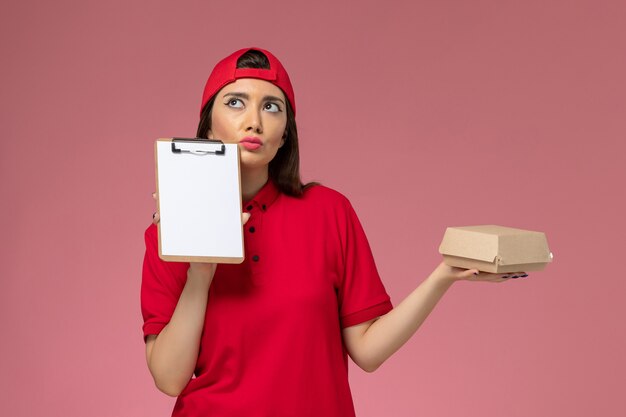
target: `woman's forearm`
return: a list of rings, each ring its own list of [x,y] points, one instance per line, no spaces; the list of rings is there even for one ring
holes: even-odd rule
[[[480,272],[476,269],[463,269],[451,267],[442,262],[415,290],[390,312],[374,321],[363,334],[358,343],[359,357],[363,358],[364,367],[369,370],[375,370],[387,359],[409,340],[426,319],[453,283],[462,280],[468,281],[501,283],[506,282],[509,274],[496,274]]]
[[[455,281],[441,279],[437,274],[433,273],[399,304],[394,309],[371,324],[362,337],[362,345],[368,361],[370,370],[376,369],[402,346],[406,343],[422,324],[442,297]]]
[[[172,396],[178,396],[192,377],[197,361],[201,336],[204,324],[209,289],[212,279],[202,276],[189,269],[187,280],[171,319],[156,338],[151,350],[148,354],[148,365],[157,386],[162,392]]]

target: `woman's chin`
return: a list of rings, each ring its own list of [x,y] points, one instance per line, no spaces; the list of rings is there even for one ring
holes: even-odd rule
[[[271,159],[268,155],[250,151],[242,150],[240,154],[240,161],[241,169],[258,170],[263,168],[267,171],[268,166],[274,155],[273,154]]]
[[[257,157],[257,158],[247,156],[242,153],[240,161],[240,167],[242,172],[267,172],[269,164],[269,162]]]

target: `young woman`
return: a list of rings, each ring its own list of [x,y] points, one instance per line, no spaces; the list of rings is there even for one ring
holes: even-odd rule
[[[393,308],[376,268],[365,234],[349,201],[337,192],[318,184],[303,185],[300,180],[295,98],[287,72],[272,53],[255,47],[237,51],[216,64],[205,87],[197,136],[239,144],[241,156],[242,193],[245,227],[245,261],[239,265],[164,262],[158,258],[156,226],[152,224],[145,233],[146,248],[141,294],[147,362],[157,387],[167,395],[178,396],[172,416],[232,416],[261,417],[302,416],[347,417],[355,415],[348,380],[348,356],[366,372],[374,371],[413,335],[449,287],[458,280],[502,282],[511,274],[489,274],[449,267],[442,263],[405,300]]]

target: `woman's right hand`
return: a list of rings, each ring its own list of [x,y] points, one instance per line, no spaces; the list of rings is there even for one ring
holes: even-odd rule
[[[197,363],[200,341],[205,318],[208,292],[217,264],[192,262],[187,272],[187,280],[171,319],[159,335],[149,335],[146,340],[146,356],[149,368],[157,387],[163,392],[174,397],[179,395],[191,379]],[[242,213],[242,220],[245,225],[250,217],[250,213]],[[158,212],[154,216],[154,224],[158,223],[159,219]]]
[[[188,278],[194,278],[212,280],[214,274],[216,269],[216,264],[212,263],[191,262],[188,272]],[[242,213],[242,223],[245,225],[251,216],[250,213]],[[153,215],[153,223],[158,225],[160,218],[159,213],[155,212]],[[155,191],[152,195],[155,200],[157,199],[157,195]]]
[[[155,211],[153,214],[153,222],[155,225],[158,224],[160,218],[159,215],[158,211]],[[157,199],[157,194],[158,193],[154,192],[152,194],[153,199],[156,201]]]
[[[194,262],[190,262],[189,267],[187,274],[188,279],[195,279],[212,280],[217,266],[217,264],[213,263]]]
[[[160,217],[158,211],[155,211],[153,214],[153,224],[155,224],[155,225],[159,223]],[[156,201],[157,199],[157,194],[158,193],[154,192],[152,194],[153,199]]]

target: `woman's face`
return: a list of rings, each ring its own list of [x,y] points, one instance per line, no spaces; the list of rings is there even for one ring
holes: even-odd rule
[[[287,121],[286,108],[286,99],[281,89],[268,81],[250,78],[242,78],[224,87],[216,94],[211,117],[211,128],[208,133],[208,139],[220,139],[225,143],[238,143],[241,155],[241,164],[243,169],[268,168],[269,163],[283,144]]]

